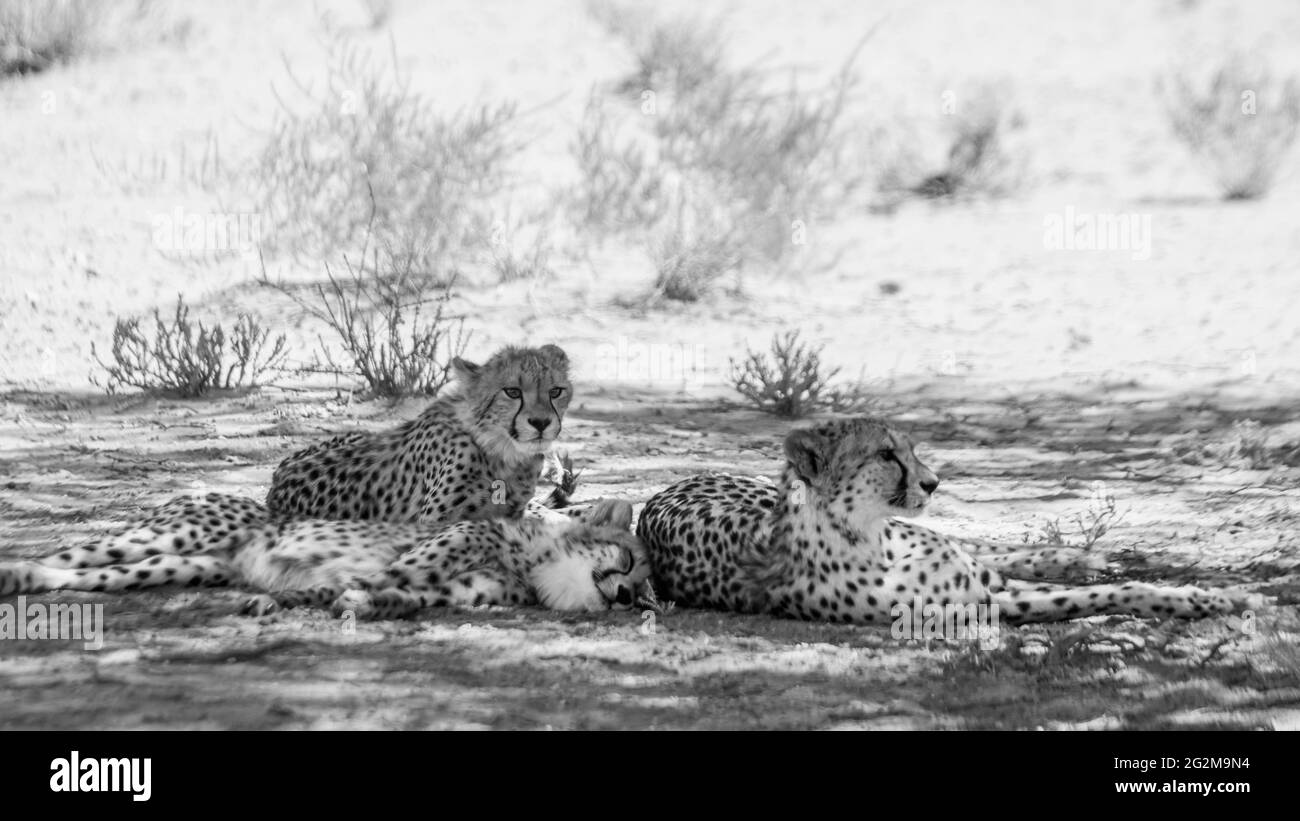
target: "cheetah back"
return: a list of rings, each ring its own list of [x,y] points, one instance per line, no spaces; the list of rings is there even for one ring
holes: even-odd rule
[[[673,484],[650,499],[639,518],[637,534],[647,547],[661,595],[686,606],[707,607],[753,612],[763,609],[764,603],[755,599],[749,575],[754,553],[766,542],[770,528],[768,520],[778,501],[778,491],[772,486],[753,479],[719,474],[698,476]]]

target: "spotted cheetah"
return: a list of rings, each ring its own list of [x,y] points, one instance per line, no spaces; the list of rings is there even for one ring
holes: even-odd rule
[[[1193,618],[1231,612],[1234,604],[1222,594],[1191,587],[1161,587],[1136,582],[1067,587],[1013,576],[1040,576],[1072,566],[1066,550],[1049,551],[1042,565],[1019,552],[992,552],[981,542],[947,536],[896,518],[916,515],[925,507],[939,484],[936,475],[916,458],[910,438],[884,421],[866,417],[828,422],[790,432],[784,442],[786,464],[778,486],[728,475],[704,475],[680,481],[652,497],[640,516],[637,532],[649,551],[659,594],[682,605],[768,613],[801,619],[854,623],[889,623],[897,605],[998,605],[998,614],[1009,623],[1062,620],[1098,614]]]
[[[437,524],[481,519],[520,518],[527,510],[540,513],[539,505],[529,506],[572,397],[567,355],[557,345],[534,348],[506,347],[480,365],[458,358],[452,361],[457,385],[417,417],[387,432],[343,434],[288,456],[275,471],[265,504],[276,513],[329,520],[379,520],[387,522]]]
[[[628,607],[638,600],[653,601],[648,560],[643,547],[630,531],[632,508],[627,501],[604,501],[585,520],[474,520],[449,525],[300,519],[275,513],[253,500],[213,493],[199,498],[178,498],[156,509],[143,520],[87,546],[61,552],[38,562],[0,564],[0,595],[64,589],[115,593],[162,585],[200,586],[237,584],[264,591],[247,602],[245,611],[260,615],[280,608],[306,605],[329,606],[335,612],[352,611],[357,618],[405,618],[426,607],[473,605],[540,605],[560,611],[595,611]]]

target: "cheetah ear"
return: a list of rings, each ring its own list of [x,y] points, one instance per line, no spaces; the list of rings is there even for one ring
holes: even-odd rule
[[[459,357],[454,357],[451,364],[458,380],[463,384],[469,385],[474,383],[481,374],[481,366]]]
[[[554,344],[548,344],[541,347],[539,351],[551,366],[558,369],[565,369],[569,366],[569,361],[566,353],[558,346]]]
[[[798,475],[805,481],[810,483],[820,475],[826,464],[825,444],[822,439],[814,430],[802,428],[793,430],[788,434],[784,442],[784,448],[787,459]]]

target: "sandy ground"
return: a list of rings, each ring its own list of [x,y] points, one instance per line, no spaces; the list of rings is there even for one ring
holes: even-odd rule
[[[737,55],[825,73],[870,25],[885,18],[860,67],[870,93],[853,108],[864,128],[910,117],[923,126],[937,96],[973,77],[1008,77],[1024,109],[1031,184],[1008,200],[947,206],[908,205],[889,215],[858,209],[812,233],[811,250],[842,253],[834,268],[783,278],[748,275],[742,293],[660,311],[619,307],[653,277],[640,248],[613,242],[557,261],[549,282],[478,286],[461,293],[477,357],[508,341],[556,341],[572,353],[579,382],[565,433],[589,493],[642,501],[675,478],[702,469],[775,476],[784,423],[743,408],[723,382],[728,359],[790,327],[826,344],[825,359],[872,384],[880,412],[909,426],[944,485],[926,521],[939,530],[1018,541],[1086,511],[1099,490],[1114,497],[1125,519],[1099,543],[1120,576],[1225,586],[1265,598],[1248,617],[1162,624],[1119,618],[1008,631],[995,648],[898,643],[883,631],[677,610],[646,624],[637,613],[588,618],[507,609],[433,614],[408,623],[362,624],[352,633],[320,612],[241,618],[235,592],[41,596],[42,601],[103,602],[109,626],[102,651],[65,643],[0,641],[0,727],[1017,728],[1300,727],[1297,538],[1300,372],[1298,183],[1294,161],[1268,199],[1226,204],[1166,128],[1154,89],[1155,72],[1198,48],[1251,43],[1293,71],[1300,12],[1219,3],[865,4],[746,2],[731,10]],[[46,74],[0,84],[0,559],[43,555],[176,494],[215,489],[261,497],[277,460],[329,432],[390,424],[418,413],[419,404],[364,402],[319,380],[198,401],[104,395],[91,384],[90,342],[105,346],[115,317],[167,305],[178,292],[215,316],[252,307],[303,345],[317,330],[289,304],[255,285],[256,258],[174,259],[151,245],[151,215],[174,208],[239,211],[250,207],[233,169],[216,192],[194,182],[184,165],[213,137],[231,170],[252,155],[272,114],[281,55],[302,68],[316,56],[310,3],[177,4],[189,34],[143,47],[119,48]],[[628,69],[627,52],[576,3],[396,3],[392,33],[414,84],[445,105],[508,97],[537,107],[525,167],[548,186],[566,180],[566,146],[592,83],[613,81]],[[1047,250],[1044,219],[1066,211],[1150,215],[1152,252]],[[1266,458],[1254,464],[1231,453],[1247,420],[1267,439]],[[318,277],[311,264],[272,261],[285,276]],[[360,4],[338,3],[341,20],[360,22]],[[389,34],[355,34],[382,46]]]

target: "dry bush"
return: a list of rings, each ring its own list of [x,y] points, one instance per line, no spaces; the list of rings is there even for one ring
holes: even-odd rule
[[[1109,494],[1100,494],[1093,499],[1086,510],[1072,515],[1068,520],[1068,526],[1063,528],[1059,517],[1044,522],[1038,535],[1026,533],[1022,541],[1029,543],[1089,549],[1123,520],[1125,512],[1118,510],[1113,496]]]
[[[149,391],[171,392],[185,397],[198,397],[212,390],[256,386],[263,375],[279,371],[286,356],[286,338],[281,335],[272,340],[269,332],[248,314],[240,313],[228,334],[221,324],[208,328],[201,322],[191,322],[188,308],[178,294],[175,313],[169,321],[156,308],[153,314],[154,325],[152,336],[142,327],[140,318],[118,319],[114,329],[110,364],[100,359],[92,342],[92,356],[108,374],[107,389],[111,394],[123,385]]]
[[[97,38],[97,31],[102,22],[104,6],[94,0],[0,0],[0,76],[38,72],[81,55],[91,48]]]
[[[450,279],[460,262],[485,255],[492,226],[492,201],[506,185],[506,165],[520,147],[509,133],[516,117],[514,104],[485,105],[448,114],[437,112],[397,71],[395,54],[388,63],[354,46],[341,34],[326,37],[326,82],[319,92],[294,77],[297,94],[293,104],[281,97],[281,111],[256,171],[272,251],[319,257],[349,252],[367,264],[376,252],[382,268],[410,269],[432,278]],[[356,254],[363,245],[372,253]]]
[[[491,267],[496,274],[498,282],[504,283],[536,280],[551,277],[555,273],[550,266],[551,247],[545,229],[540,229],[533,233],[530,240],[518,243],[512,243],[504,240],[493,243]]]
[[[1165,82],[1166,111],[1173,131],[1207,167],[1227,199],[1251,199],[1264,195],[1272,186],[1300,128],[1300,85],[1295,77],[1281,78],[1242,55],[1233,55],[1214,67],[1204,76],[1187,69],[1173,74]]]
[[[189,35],[192,24],[188,17],[179,16],[161,8],[152,0],[0,0],[0,77],[36,73],[100,50],[125,50],[148,44],[184,41]]]
[[[862,179],[842,162],[849,137],[843,123],[844,105],[856,81],[853,67],[861,47],[855,49],[836,76],[822,88],[781,83],[757,67],[731,68],[725,49],[725,31],[719,22],[684,19],[650,22],[638,16],[604,14],[610,27],[629,42],[637,68],[615,86],[615,93],[636,109],[612,109],[593,96],[573,150],[583,177],[572,196],[578,220],[599,232],[633,231],[659,237],[651,247],[660,271],[658,294],[681,293],[688,299],[698,298],[698,288],[664,289],[665,269],[671,281],[678,269],[721,263],[736,271],[748,263],[783,267],[793,258],[795,226],[833,218]],[[707,236],[692,233],[682,211],[706,215],[706,221],[722,229]],[[691,277],[703,282],[718,276]]]
[[[652,255],[656,270],[656,282],[651,298],[658,297],[681,302],[694,302],[702,298],[718,280],[739,267],[743,255],[742,238],[735,229],[712,217],[690,211],[683,202],[674,221],[665,228],[652,248]]]
[[[743,361],[730,360],[730,376],[733,387],[761,411],[790,419],[801,418],[820,410],[843,412],[862,412],[872,401],[861,384],[835,387],[830,384],[840,369],[834,368],[824,372],[820,356],[823,346],[812,347],[799,341],[798,331],[773,336],[770,346],[770,356],[763,352],[748,351]]]
[[[435,396],[452,380],[451,360],[462,354],[470,336],[464,329],[464,318],[448,314],[454,281],[436,282],[414,270],[407,259],[405,267],[385,269],[381,251],[362,249],[369,265],[357,266],[344,257],[345,275],[338,276],[326,263],[326,280],[305,290],[268,279],[264,269],[261,282],[288,295],[298,306],[329,328],[334,345],[319,336],[315,361],[302,370],[360,379],[371,395],[394,398],[412,395]]]
[[[943,133],[939,139],[944,157],[939,168],[928,167],[917,146],[922,140],[915,133],[891,142],[888,135],[883,135],[882,153],[885,157],[877,174],[877,189],[886,194],[900,198],[915,196],[933,199],[972,196],[1000,197],[1012,193],[1023,185],[1027,157],[1021,147],[1012,142],[1010,136],[1024,128],[1024,116],[1005,87],[991,82],[980,82],[952,98],[952,111],[943,118]]]
[[[664,171],[658,162],[653,143],[646,140],[645,136],[619,129],[611,123],[607,102],[596,93],[590,98],[572,150],[582,176],[582,183],[573,192],[572,207],[577,221],[599,234],[610,234],[658,224],[670,208],[664,192]]]

